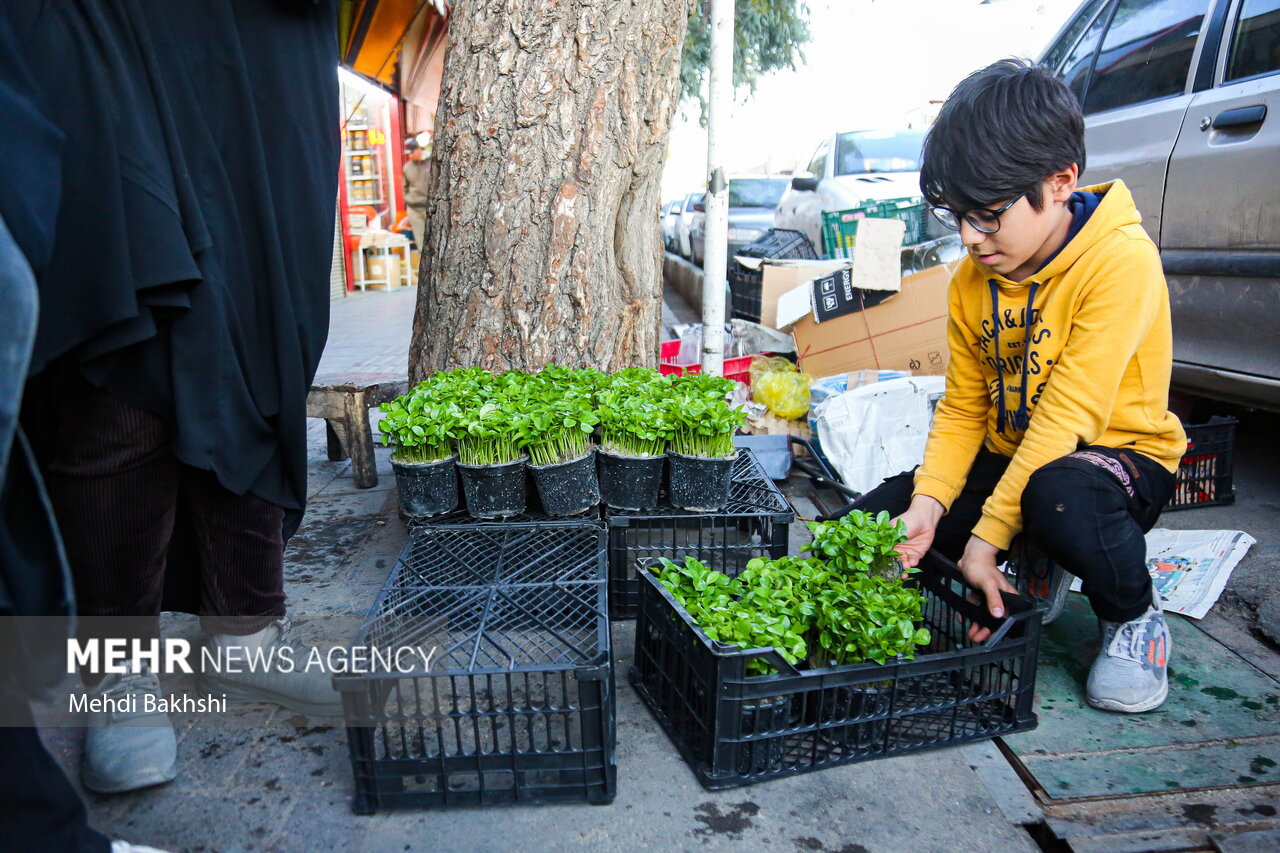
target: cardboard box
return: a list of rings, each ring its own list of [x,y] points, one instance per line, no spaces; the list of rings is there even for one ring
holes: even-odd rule
[[[759,266],[762,273],[761,292],[761,324],[770,328],[779,328],[777,321],[777,305],[779,297],[803,283],[818,277],[849,266],[850,261],[828,261],[814,260],[800,261],[766,260]]]
[[[402,285],[401,272],[401,258],[395,254],[369,256],[366,261],[366,270],[368,277],[367,286],[371,289],[396,289]]]
[[[791,329],[796,345],[801,369],[813,376],[828,376],[866,369],[888,369],[909,370],[918,375],[944,375],[948,358],[947,337],[947,290],[955,263],[932,268],[903,278],[900,291],[874,306],[817,324],[811,314],[796,321]]]

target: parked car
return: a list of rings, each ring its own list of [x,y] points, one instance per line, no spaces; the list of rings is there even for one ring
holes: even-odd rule
[[[1061,73],[1080,101],[1086,120],[1087,167],[1081,183],[1090,184],[1121,178],[1132,191],[1147,231],[1159,246],[1170,291],[1174,339],[1174,385],[1192,393],[1280,411],[1280,4],[1273,0],[1088,0],[1073,14],[1040,60]]]
[[[695,213],[701,212],[705,192],[699,191],[688,194],[683,201],[681,212],[677,216],[674,228],[675,236],[675,251],[684,258],[692,258],[692,251],[690,243],[690,229]]]
[[[683,207],[684,199],[679,199],[669,202],[662,210],[661,225],[664,247],[667,251],[674,251],[676,246],[676,224]]]
[[[773,226],[775,209],[787,189],[788,181],[783,177],[757,176],[730,177],[728,191],[728,258],[744,246],[758,239]],[[690,229],[690,243],[693,261],[701,267],[705,259],[705,211],[695,214]]]
[[[919,177],[919,158],[925,132],[920,130],[862,130],[834,134],[820,142],[806,169],[796,174],[775,212],[774,228],[804,231],[816,250],[822,251],[822,212],[846,210],[873,201],[920,196]],[[931,229],[930,236],[943,236],[941,228]]]

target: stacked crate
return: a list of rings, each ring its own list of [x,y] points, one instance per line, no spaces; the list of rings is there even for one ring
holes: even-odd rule
[[[334,677],[343,700],[356,792],[352,810],[362,814],[390,808],[579,801],[607,804],[616,794],[615,701],[608,617],[604,528],[595,520],[581,522],[417,525],[352,644],[387,650],[410,649],[409,668]]]

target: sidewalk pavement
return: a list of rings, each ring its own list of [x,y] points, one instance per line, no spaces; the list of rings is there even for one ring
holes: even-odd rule
[[[112,798],[86,794],[91,823],[111,837],[183,851],[404,851],[423,850],[500,851],[753,849],[867,853],[871,851],[1035,851],[1041,849],[1024,826],[1040,823],[1043,810],[996,743],[988,742],[842,767],[719,793],[703,790],[621,674],[617,679],[618,797],[613,804],[414,811],[357,816],[349,811],[352,783],[345,731],[264,706],[233,713],[233,723],[178,719],[180,776],[171,785]],[[380,484],[367,491],[353,487],[349,462],[327,461],[322,422],[313,420],[309,434],[310,507],[286,554],[286,584],[292,616],[305,638],[324,646],[349,642],[405,541],[386,449],[377,450]],[[415,290],[359,294],[336,302],[322,371],[403,371]],[[74,730],[45,730],[46,741],[75,781],[81,735]],[[626,673],[633,641],[633,622],[613,623],[617,673]],[[164,631],[196,642],[200,635],[192,617],[167,615]],[[815,506],[802,495],[795,500],[801,515],[813,515]],[[795,524],[793,548],[802,538],[803,524]],[[270,724],[253,724],[254,714],[269,716]]]

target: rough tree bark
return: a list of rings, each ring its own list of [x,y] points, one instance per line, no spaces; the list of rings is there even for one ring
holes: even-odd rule
[[[459,0],[452,9],[434,152],[439,159],[439,174],[430,200],[410,361],[410,376],[415,382],[435,370],[478,364],[489,369],[538,369],[550,362],[607,369],[656,363],[661,314],[662,252],[658,220],[661,172],[679,91],[678,73],[690,0]]]

